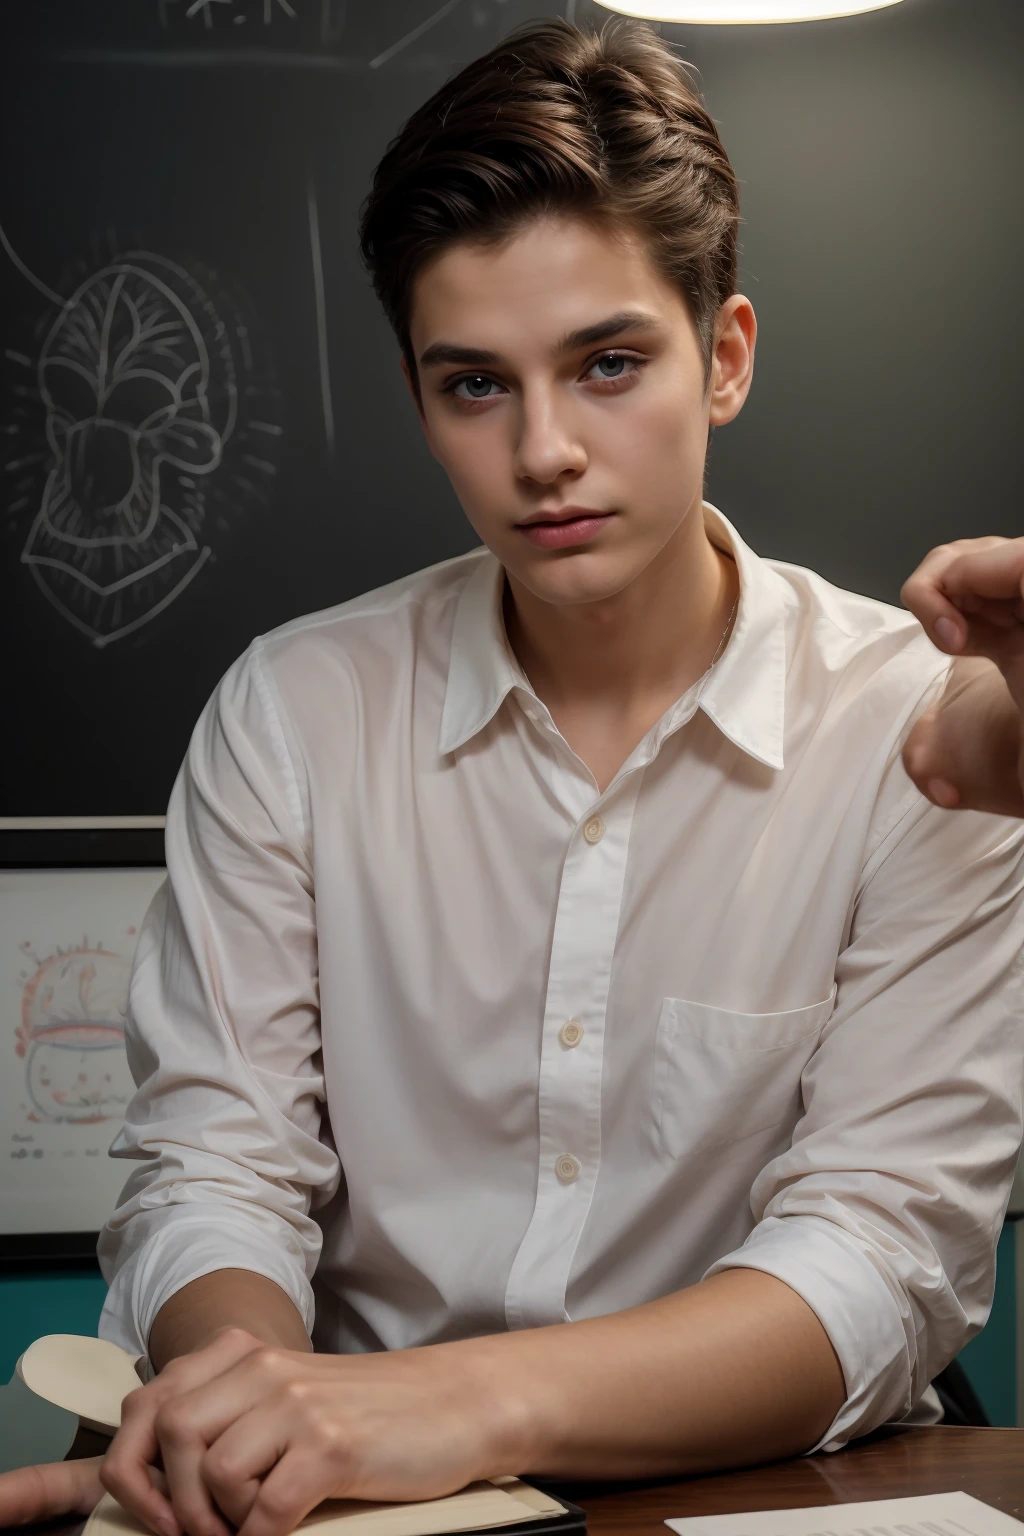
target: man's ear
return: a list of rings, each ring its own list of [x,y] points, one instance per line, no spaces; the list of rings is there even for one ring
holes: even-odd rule
[[[709,423],[711,427],[726,425],[737,417],[749,393],[752,379],[757,324],[752,305],[744,295],[732,295],[722,306],[716,319],[715,342],[712,376],[709,382]]]
[[[431,433],[424,414],[421,401],[406,357],[403,354],[400,358],[400,366],[404,380],[417,412],[427,445],[432,455],[436,460],[437,456],[433,445]]]

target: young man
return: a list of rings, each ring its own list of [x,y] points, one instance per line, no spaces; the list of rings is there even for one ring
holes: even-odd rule
[[[929,1382],[987,1317],[997,1236],[1020,1140],[1024,827],[997,816],[948,816],[918,793],[900,762],[908,731],[941,691],[949,666],[910,616],[753,553],[702,493],[708,429],[735,419],[751,385],[756,327],[751,304],[736,292],[737,185],[713,124],[672,54],[642,26],[612,26],[600,38],[554,23],[533,27],[469,67],[416,114],[380,164],[364,221],[364,246],[431,449],[445,469],[484,547],[260,639],[228,673],[201,719],[168,812],[168,883],[149,913],[133,977],[129,1047],[138,1089],[113,1152],[139,1160],[100,1244],[110,1291],[100,1330],[160,1373],[124,1403],[124,1424],[102,1465],[48,1469],[16,1512],[88,1505],[101,1483],[157,1532],[281,1536],[326,1495],[419,1499],[498,1473],[630,1477],[693,1472],[838,1446],[925,1401]]]

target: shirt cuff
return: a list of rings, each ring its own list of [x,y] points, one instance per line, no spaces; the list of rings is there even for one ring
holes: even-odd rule
[[[275,1282],[292,1300],[311,1335],[314,1317],[314,1300],[301,1255],[290,1252],[278,1233],[268,1233],[261,1224],[255,1227],[240,1211],[218,1206],[216,1213],[163,1209],[156,1214],[160,1226],[113,1272],[99,1322],[98,1337],[114,1342],[134,1356],[145,1355],[145,1381],[154,1375],[148,1353],[148,1338],[158,1312],[173,1294],[199,1277],[228,1267],[258,1273]],[[111,1276],[115,1263],[112,1253],[105,1253],[104,1232],[97,1252],[105,1279]]]
[[[913,1328],[908,1303],[898,1300],[867,1249],[825,1218],[795,1216],[763,1219],[741,1247],[712,1264],[703,1278],[738,1266],[775,1275],[803,1298],[817,1316],[837,1353],[848,1397],[823,1438],[805,1454],[839,1450],[850,1440],[910,1411],[912,1372],[908,1346],[908,1328]]]

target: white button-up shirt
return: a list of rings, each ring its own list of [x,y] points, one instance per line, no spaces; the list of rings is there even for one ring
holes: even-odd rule
[[[100,1242],[109,1289],[100,1334],[140,1354],[159,1308],[186,1282],[226,1266],[261,1272],[288,1292],[323,1352],[388,1349],[607,1314],[675,1291],[732,1265],[775,1274],[803,1297],[826,1327],[844,1371],[848,1399],[821,1444],[830,1449],[908,1410],[990,1311],[997,1238],[1020,1142],[1024,1048],[1024,827],[1002,818],[930,807],[902,770],[900,744],[950,666],[907,612],[840,590],[803,568],[756,557],[716,508],[704,504],[708,535],[737,561],[741,592],[733,634],[717,665],[655,723],[601,795],[510,651],[502,620],[503,567],[483,547],[259,638],[223,679],[200,720],[168,808],[167,879],[144,924],[131,986],[127,1048],[138,1088],[111,1154],[138,1160]]]

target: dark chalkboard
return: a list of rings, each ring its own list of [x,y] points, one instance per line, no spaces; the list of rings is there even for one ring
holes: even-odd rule
[[[2,434],[2,816],[160,814],[195,718],[220,674],[256,633],[472,547],[477,541],[426,448],[398,375],[397,350],[357,260],[355,221],[377,157],[411,110],[451,72],[529,17],[565,14],[590,25],[608,13],[586,0],[58,0],[8,0],[0,10]],[[930,545],[950,536],[1022,530],[1017,471],[1020,315],[1023,6],[1012,0],[907,0],[863,17],[782,27],[662,27],[694,63],[743,185],[742,281],[761,322],[754,391],[738,422],[715,436],[709,494],[759,551],[815,566],[835,581],[896,601],[900,582]]]

